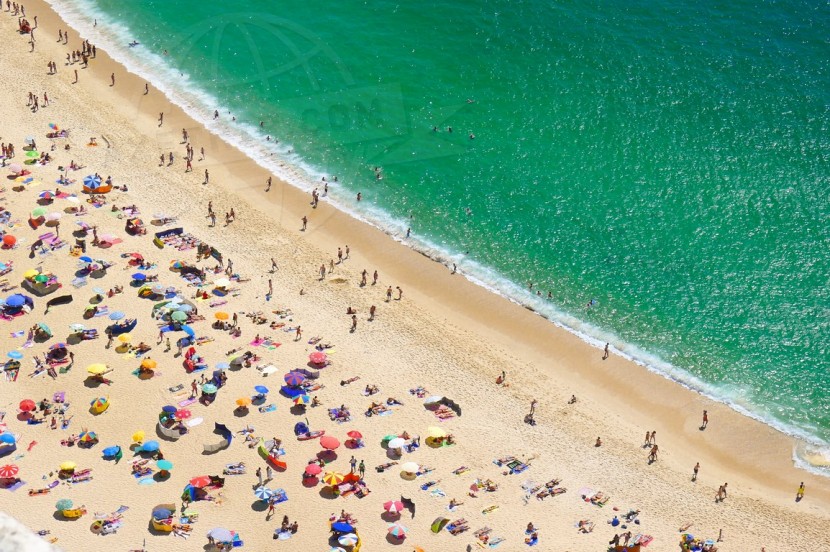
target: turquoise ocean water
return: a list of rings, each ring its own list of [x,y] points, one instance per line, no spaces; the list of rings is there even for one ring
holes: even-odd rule
[[[410,243],[494,290],[532,307],[598,345],[608,341],[620,352],[687,385],[814,443],[820,450],[830,442],[830,219],[830,5],[818,2],[741,0],[728,2],[538,0],[315,2],[253,0],[245,3],[184,0],[48,0],[75,28],[169,93],[174,100],[304,190],[318,185],[322,175],[338,175],[330,200],[400,238],[412,227]],[[214,108],[224,115],[212,122]],[[295,169],[279,169],[282,160]]]

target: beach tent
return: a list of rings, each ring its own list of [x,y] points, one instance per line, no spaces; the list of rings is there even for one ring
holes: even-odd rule
[[[431,529],[433,533],[438,533],[451,521],[447,518],[439,517],[432,522]]]
[[[224,424],[216,423],[214,433],[218,433],[222,438],[221,442],[214,444],[203,444],[203,450],[207,453],[213,453],[228,447],[232,441],[232,433]]]

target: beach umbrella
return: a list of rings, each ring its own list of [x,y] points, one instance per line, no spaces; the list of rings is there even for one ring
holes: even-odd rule
[[[148,358],[144,359],[143,359],[140,365],[142,368],[149,369],[154,369],[157,367],[157,363],[155,360]]]
[[[178,311],[175,311],[170,315],[171,319],[175,321],[180,322],[186,321],[188,317],[186,313],[181,311],[176,310]]]
[[[247,397],[241,397],[236,400],[236,404],[241,407],[246,407],[252,403],[251,399]]]
[[[54,351],[67,348],[67,344],[63,342],[59,342],[50,346],[49,349],[50,351]]]
[[[439,427],[432,426],[427,428],[426,432],[428,437],[436,439],[437,438],[442,438],[447,436],[447,432]]]
[[[431,405],[440,403],[443,399],[443,396],[439,396],[435,395],[437,396],[432,396],[425,399],[423,404],[426,405]]]
[[[327,435],[320,438],[320,445],[325,449],[329,450],[333,450],[337,449],[340,445],[339,440],[332,436],[327,436]]]
[[[215,367],[219,370],[225,370],[230,368],[230,364],[226,362],[219,362],[221,363],[217,363]]]
[[[359,539],[357,535],[353,533],[350,533],[343,535],[338,538],[338,543],[344,546],[351,547],[355,545]]]
[[[13,444],[17,441],[16,440],[15,436],[11,433],[6,432],[1,434],[0,435],[0,443],[9,444]]]
[[[260,385],[255,385],[254,390],[258,393],[263,394],[267,394],[269,393],[269,389],[267,387]]]
[[[216,393],[218,389],[215,385],[211,383],[207,383],[202,386],[202,391],[207,394],[212,394]]]
[[[7,357],[17,360],[22,359],[24,356],[22,352],[14,350],[16,351],[11,351],[7,353]]]
[[[347,434],[350,438],[355,439],[360,439],[364,436],[362,436],[361,432],[360,432],[356,430],[352,430],[347,433]]]
[[[70,471],[74,470],[77,466],[76,462],[70,461],[65,461],[59,465],[60,470],[65,471]]]
[[[215,528],[208,532],[207,536],[213,538],[216,542],[223,543],[231,542],[233,540],[233,536],[230,530],[223,528]]]
[[[31,158],[36,158],[40,157],[40,153],[35,150],[31,150],[27,152],[26,153],[26,157]]]
[[[294,398],[293,403],[298,406],[305,406],[311,403],[312,399],[309,395],[304,394],[298,396]]]
[[[214,286],[218,288],[224,288],[229,286],[231,281],[226,278],[220,278],[214,281]]]
[[[158,283],[152,286],[153,291],[160,293],[164,292],[165,288],[164,284]]]
[[[126,315],[121,311],[116,311],[111,313],[110,312],[109,319],[110,319],[114,321],[120,320],[124,318]]]
[[[94,375],[101,375],[107,371],[107,366],[101,363],[98,363],[87,366],[87,373]]]
[[[180,420],[184,420],[189,418],[192,416],[192,412],[190,410],[184,409],[180,409],[182,410],[177,410],[175,413],[175,417]]]
[[[299,372],[295,371],[291,371],[284,375],[284,380],[289,386],[293,386],[295,387],[301,385],[306,379],[305,375]]]
[[[305,473],[309,475],[317,475],[321,473],[323,469],[318,465],[320,464],[313,463],[312,464],[308,464],[305,469]]]
[[[0,467],[0,478],[12,478],[16,476],[19,472],[19,466],[11,464],[8,464]]]
[[[391,523],[388,528],[388,533],[394,537],[401,539],[405,538],[408,529],[399,523]]]
[[[160,446],[158,442],[159,441],[152,440],[144,443],[143,442],[142,449],[143,451],[152,452],[158,451]]]
[[[60,220],[62,217],[62,213],[58,212],[53,212],[46,215],[46,220],[49,221],[54,222]]]
[[[96,432],[84,431],[79,436],[80,441],[86,443],[93,442],[98,439]]]
[[[114,243],[117,239],[117,237],[112,234],[102,234],[99,239],[100,242],[105,243],[110,243],[110,244]]]
[[[26,279],[32,279],[40,273],[38,270],[34,269],[30,269],[25,272],[24,271],[23,278]]]
[[[157,520],[161,520],[169,518],[174,512],[174,510],[168,507],[170,505],[158,505],[153,509],[152,513],[152,517]],[[161,462],[167,462],[162,460]]]
[[[350,523],[338,521],[331,525],[332,530],[341,533],[349,533],[354,531],[354,527]]]
[[[52,337],[52,333],[50,328],[44,323],[40,322],[37,323],[38,328],[50,337]]]
[[[344,475],[337,472],[328,472],[323,476],[322,480],[326,485],[335,486],[341,484],[344,480]]]
[[[75,333],[82,332],[86,329],[85,325],[77,323],[73,324],[72,323],[69,327],[71,331]]]
[[[132,337],[130,333],[126,333],[118,336],[119,341],[122,343],[130,343],[132,339]]]
[[[146,279],[146,275],[142,273],[135,273],[130,277],[134,280],[139,281],[145,281]]]
[[[211,481],[209,476],[203,475],[192,478],[189,482],[193,487],[200,488],[204,487],[210,484]]]
[[[102,451],[102,455],[105,457],[113,457],[117,455],[121,450],[121,446],[112,446],[110,447],[104,448]]]
[[[312,352],[309,356],[310,361],[315,364],[324,364],[327,359],[327,354],[321,351]]]
[[[132,438],[133,442],[138,443],[142,442],[145,436],[145,432],[143,431],[136,431],[132,436]]]
[[[55,506],[57,510],[62,510],[60,511],[72,509],[74,502],[70,499],[61,499],[57,501]]]
[[[340,547],[333,547],[328,551],[331,552],[347,552],[344,548]]]
[[[90,188],[94,188],[98,186],[101,182],[101,178],[96,175],[89,175],[83,178],[83,186]]]
[[[164,459],[156,461],[156,465],[158,469],[166,471],[170,471],[173,467],[173,463],[171,461]]]
[[[108,398],[101,397],[93,400],[89,403],[93,411],[100,413],[104,411],[108,408],[110,404]]]
[[[19,174],[24,171],[23,170],[23,166],[19,164],[16,163],[9,165],[9,170],[14,174]]]
[[[2,238],[3,247],[4,246],[8,248],[12,247],[16,244],[17,240],[16,237],[10,234],[5,234]]]
[[[35,143],[35,138],[32,136],[28,136],[24,139],[27,144],[31,144]]]
[[[229,314],[226,312],[220,311],[215,313],[215,317],[216,319],[224,321],[229,319]]]
[[[274,495],[273,491],[263,486],[264,487],[257,487],[254,491],[254,496],[260,500],[266,501]]]
[[[48,275],[43,274],[39,274],[33,278],[35,282],[42,283],[46,283],[49,279]]]
[[[404,504],[400,501],[389,501],[385,503],[384,502],[383,507],[386,512],[393,514],[397,514],[404,510]]]
[[[43,191],[38,194],[38,198],[43,199],[52,199],[54,198],[54,194],[50,191]]]
[[[22,307],[25,303],[25,296],[18,294],[14,294],[5,299],[5,304],[10,307]]]
[[[177,407],[171,405],[167,405],[162,407],[162,412],[168,413],[171,414],[175,413],[177,411]]]
[[[393,449],[397,449],[403,447],[405,443],[405,439],[398,437],[396,437],[396,438],[389,441],[387,447]]]
[[[417,473],[420,469],[420,465],[415,462],[405,462],[401,467],[401,471],[407,473]]]
[[[19,408],[21,411],[28,412],[32,411],[36,409],[36,405],[34,401],[30,399],[23,399],[19,404]]]

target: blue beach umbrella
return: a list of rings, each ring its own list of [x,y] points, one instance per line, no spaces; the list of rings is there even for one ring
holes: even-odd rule
[[[254,496],[260,500],[266,501],[273,496],[273,491],[265,487],[257,487],[254,491]]]
[[[146,279],[146,275],[142,273],[135,273],[131,276],[133,280],[140,281],[145,281]]]
[[[23,358],[25,356],[19,351],[14,350],[7,353],[7,357],[18,360]]]
[[[10,307],[22,307],[25,303],[25,297],[20,294],[14,294],[5,299],[5,304]]]
[[[156,461],[156,465],[158,469],[168,471],[172,470],[173,466],[173,463],[168,460],[162,460]]]
[[[258,385],[254,387],[254,388],[257,393],[265,394],[269,394],[269,390],[266,386]]]
[[[144,451],[153,452],[158,451],[160,446],[158,442],[156,441],[146,441],[142,446],[142,450]]]
[[[101,184],[101,178],[96,175],[87,175],[83,180],[83,185],[89,188],[95,188]]]
[[[207,534],[216,541],[220,543],[232,542],[233,537],[232,533],[228,529],[222,528],[214,528]]]
[[[7,444],[13,444],[17,441],[16,440],[14,435],[10,433],[2,433],[4,434],[0,434],[0,442]]]
[[[79,260],[86,263],[91,263],[95,261],[90,257],[88,256],[82,256],[78,258],[80,259]]]
[[[62,500],[58,500],[55,506],[57,510],[67,510],[71,509],[73,505],[73,501],[70,499],[60,499]]]
[[[113,457],[117,455],[121,449],[121,447],[119,446],[112,446],[104,449],[103,449],[102,453],[103,457]]]
[[[228,369],[230,368],[230,364],[226,362],[221,362],[216,365],[216,367],[217,369],[222,370]]]
[[[158,507],[153,510],[152,514],[153,518],[159,520],[168,518],[174,513],[168,508]]]
[[[170,405],[167,405],[162,407],[162,411],[166,413],[175,413],[178,409],[174,406]]]
[[[182,325],[181,330],[185,332],[188,336],[192,338],[196,336],[194,330],[187,325]]]
[[[218,389],[214,384],[208,383],[209,384],[204,384],[202,387],[202,391],[207,394],[212,394],[216,393]]]
[[[341,533],[349,533],[353,531],[353,526],[347,523],[343,522],[334,522],[331,527],[334,531]]]
[[[119,311],[115,311],[109,315],[109,319],[116,321],[122,319],[126,316],[124,312]]]

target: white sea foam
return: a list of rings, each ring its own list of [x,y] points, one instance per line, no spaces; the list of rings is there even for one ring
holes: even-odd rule
[[[819,474],[830,476],[830,468],[817,459],[830,457],[830,445],[808,431],[783,422],[759,407],[740,400],[742,394],[724,387],[712,385],[650,353],[622,340],[614,334],[561,310],[490,268],[463,255],[436,244],[421,236],[405,238],[407,223],[368,203],[358,204],[351,194],[332,187],[327,198],[334,206],[355,218],[379,228],[393,238],[448,266],[456,262],[460,268],[459,273],[474,283],[534,311],[556,325],[595,347],[602,349],[607,342],[614,353],[681,385],[727,405],[737,412],[772,426],[803,441],[793,453],[795,465]],[[309,165],[287,142],[267,142],[257,126],[238,121],[234,122],[222,118],[213,120],[213,110],[224,111],[221,100],[196,86],[186,74],[171,66],[165,58],[141,46],[130,48],[127,44],[134,38],[129,29],[100,10],[90,0],[46,0],[64,20],[84,37],[104,49],[114,59],[161,90],[171,101],[212,132],[247,154],[259,165],[295,187],[307,191],[318,188],[322,178],[331,172]]]

